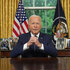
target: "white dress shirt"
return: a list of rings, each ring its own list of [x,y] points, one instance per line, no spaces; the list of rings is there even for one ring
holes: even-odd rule
[[[23,46],[23,50],[29,49],[29,47],[27,47],[27,43],[26,42]],[[44,46],[43,43],[40,49],[39,47],[39,49],[44,50]],[[40,34],[40,33],[39,32],[36,36],[38,39]],[[31,37],[33,37],[34,36],[31,32]]]

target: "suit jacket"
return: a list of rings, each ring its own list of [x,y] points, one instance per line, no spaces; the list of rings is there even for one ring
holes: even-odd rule
[[[25,50],[23,50],[23,48],[24,44],[28,42],[31,36],[30,32],[29,32],[25,34],[21,34],[19,37],[18,43],[17,44],[13,49],[11,52],[10,56],[12,57],[16,57],[20,55],[22,55],[24,57],[47,57],[49,55],[53,57],[56,57],[57,55],[57,51],[52,42],[51,37],[50,35],[44,33],[40,33],[40,35],[38,39],[41,44],[42,42],[44,46],[44,50],[42,50],[35,45],[31,45],[29,49]],[[34,48],[34,46],[35,46],[35,47]]]

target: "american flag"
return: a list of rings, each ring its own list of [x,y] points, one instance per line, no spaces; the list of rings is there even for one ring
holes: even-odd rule
[[[20,0],[18,6],[16,13],[16,15],[14,20],[13,31],[12,37],[17,37],[21,34],[27,33],[29,31],[28,26],[27,18],[25,12],[22,0]]]

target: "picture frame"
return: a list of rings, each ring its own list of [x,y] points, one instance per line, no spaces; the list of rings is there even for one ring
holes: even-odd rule
[[[11,38],[1,38],[0,41],[0,50],[11,50],[15,47],[17,43],[19,38],[15,38],[9,37]]]
[[[66,41],[66,48],[70,48],[70,38],[67,38]]]
[[[6,38],[1,38],[0,41],[0,50],[9,50],[9,48],[8,45],[9,47],[8,39]]]
[[[9,45],[9,50],[11,50],[15,47],[17,43],[19,38],[15,37],[17,38],[10,38],[8,39]]]
[[[62,50],[66,48],[67,47],[66,44],[67,46],[66,40],[68,39],[64,38],[57,38],[56,43],[56,49],[58,50]]]

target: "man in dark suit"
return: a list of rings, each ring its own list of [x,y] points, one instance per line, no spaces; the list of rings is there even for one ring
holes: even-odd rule
[[[51,37],[50,35],[43,33],[40,32],[41,28],[41,17],[36,15],[32,15],[29,19],[29,24],[30,32],[29,32],[25,34],[20,35],[19,38],[17,45],[14,47],[11,53],[11,57],[16,57],[20,55],[22,55],[22,57],[47,57],[48,55],[54,57],[58,56],[57,55],[57,51],[52,42]]]

